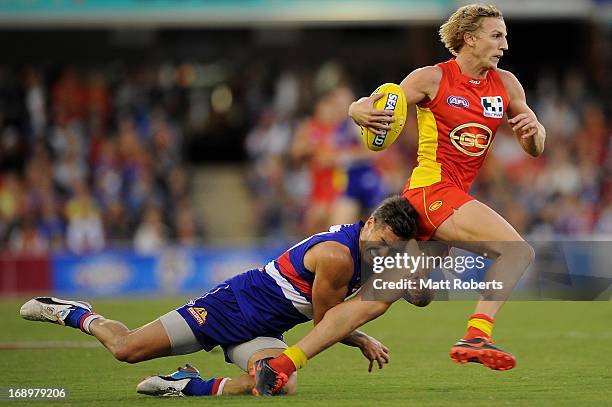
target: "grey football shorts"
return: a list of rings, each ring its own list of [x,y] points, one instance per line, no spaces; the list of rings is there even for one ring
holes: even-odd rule
[[[175,309],[164,315],[159,318],[167,334],[171,344],[171,355],[180,355],[193,353],[202,350],[203,347],[197,339],[190,327],[181,315]],[[277,338],[263,337],[257,337],[247,342],[239,344],[231,345],[226,348],[226,354],[233,364],[246,371],[248,362],[252,355],[259,351],[267,349],[287,349],[287,344]]]

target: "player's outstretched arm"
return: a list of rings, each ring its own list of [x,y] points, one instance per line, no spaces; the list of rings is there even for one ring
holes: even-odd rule
[[[360,293],[354,297],[334,307],[326,312],[322,320],[303,338],[296,344],[303,352],[308,359],[310,359],[334,344],[340,341],[353,332],[359,327],[385,313],[390,306],[392,302],[378,301],[363,301]]]
[[[545,144],[546,134],[544,126],[540,123],[532,109],[527,105],[525,92],[522,86],[518,80],[512,73],[500,69],[499,72],[507,91],[509,99],[508,110],[507,114],[509,123],[523,150],[534,157],[541,155],[544,150]]]
[[[326,312],[322,320],[299,342],[285,350],[282,355],[271,359],[264,359],[256,362],[254,370],[255,388],[259,394],[275,395],[277,392],[275,383],[285,380],[297,370],[304,366],[309,359],[341,340],[360,326],[384,313],[391,304],[380,301],[362,301],[359,294],[353,298],[338,305]],[[388,355],[386,360],[371,357],[364,352],[365,356],[370,360],[370,372],[375,359],[379,363],[379,367],[388,362]],[[389,351],[385,347],[384,354]]]
[[[303,350],[308,359],[322,351],[338,341],[351,346],[359,347],[364,355],[370,362],[369,372],[371,371],[374,361],[378,362],[379,368],[389,361],[388,348],[377,340],[355,329],[376,318],[386,311],[391,304],[401,298],[405,298],[409,302],[417,306],[425,306],[431,302],[431,293],[417,290],[394,289],[376,290],[373,281],[381,275],[375,275],[363,284],[359,294],[354,298],[327,310],[323,317],[309,334],[295,346]],[[430,269],[411,270],[403,268],[387,269],[384,274],[384,280],[389,283],[398,283],[407,279],[419,280],[429,275]],[[405,243],[403,251],[417,257],[421,251],[416,241],[413,239]],[[309,347],[308,352],[300,347],[304,344]],[[324,327],[318,327],[322,323]],[[353,303],[357,300],[357,304]]]
[[[340,243],[331,241],[318,244],[308,251],[305,257],[305,263],[307,267],[315,272],[312,295],[313,309],[313,321],[315,326],[322,321],[329,310],[343,302],[346,296],[354,268],[353,260],[348,248]],[[370,361],[369,372],[375,360],[382,369],[382,365],[389,362],[388,348],[376,339],[362,332],[354,330],[343,336],[340,341],[345,345],[359,348],[363,355]]]

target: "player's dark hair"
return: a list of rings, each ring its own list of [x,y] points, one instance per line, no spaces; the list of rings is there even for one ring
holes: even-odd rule
[[[376,221],[389,226],[395,235],[404,239],[410,239],[414,237],[417,231],[418,214],[414,208],[404,196],[396,195],[387,198],[376,208],[372,215]]]

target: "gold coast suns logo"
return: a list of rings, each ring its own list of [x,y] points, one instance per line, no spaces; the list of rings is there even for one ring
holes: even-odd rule
[[[450,133],[450,139],[453,145],[460,151],[469,156],[480,156],[486,151],[490,144],[493,136],[492,131],[487,126],[477,123],[466,123],[456,127]]]
[[[439,209],[443,204],[443,202],[439,200],[436,201],[429,205],[429,211],[435,211]]]

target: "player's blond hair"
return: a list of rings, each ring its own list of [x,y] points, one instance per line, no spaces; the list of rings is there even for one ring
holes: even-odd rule
[[[455,57],[465,44],[464,37],[464,33],[473,33],[479,29],[483,18],[487,17],[504,18],[501,12],[495,5],[470,4],[461,7],[453,13],[445,23],[441,25],[439,32],[440,37],[445,46]]]

